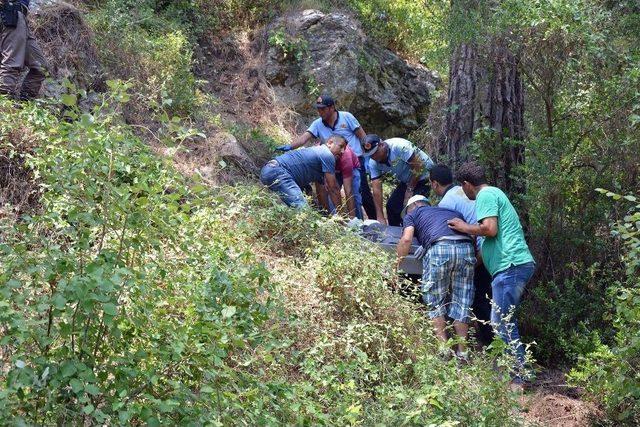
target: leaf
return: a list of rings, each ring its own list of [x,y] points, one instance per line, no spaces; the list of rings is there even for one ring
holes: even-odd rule
[[[91,404],[88,405],[84,407],[82,412],[87,415],[91,414],[95,409],[95,407]]]
[[[202,386],[200,390],[201,393],[213,393],[215,391],[212,387],[208,386]]]
[[[76,373],[77,369],[74,363],[70,362],[64,365],[61,370],[63,377],[70,377]]]
[[[625,199],[632,202],[636,202],[637,200],[638,199],[634,196],[629,195],[625,195],[624,198]]]
[[[83,383],[79,380],[75,378],[69,382],[69,384],[75,394],[76,392],[76,394],[83,390]]]
[[[89,127],[90,126],[95,122],[95,118],[91,114],[85,113],[81,115],[80,120],[80,124],[85,127]]]
[[[236,312],[236,307],[234,306],[226,306],[222,311],[222,316],[225,318],[231,318]]]
[[[54,297],[52,302],[56,309],[63,309],[67,301],[59,292],[55,297]]]
[[[220,159],[222,160],[218,160],[220,161],[218,162],[221,167],[224,168],[228,165],[227,164],[224,160]]]
[[[15,364],[18,369],[22,369],[25,368],[26,364],[25,362],[21,360],[17,360],[15,363]]]
[[[117,308],[115,304],[111,303],[107,303],[103,304],[103,309],[104,313],[108,315],[113,316],[117,315]]]
[[[100,389],[94,385],[90,384],[89,384],[85,387],[85,391],[90,394],[94,396],[100,394]]]
[[[75,95],[68,94],[65,94],[61,95],[61,102],[65,105],[69,107],[74,107],[77,103],[77,99]]]

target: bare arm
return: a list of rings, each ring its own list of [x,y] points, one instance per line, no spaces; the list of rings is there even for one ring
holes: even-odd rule
[[[397,245],[397,266],[399,266],[403,258],[408,255],[410,250],[415,230],[414,226],[404,227],[402,235]]]
[[[453,219],[448,221],[449,227],[460,232],[472,235],[490,237],[495,237],[498,232],[498,224],[497,217],[487,217],[477,224],[469,224],[458,218]]]
[[[383,198],[382,182],[380,178],[371,181],[372,190],[376,213],[377,220],[382,224],[387,224],[382,208]]]
[[[353,194],[353,177],[343,178],[343,186],[345,193],[346,203],[348,210],[348,215],[350,218],[354,218],[356,213],[355,214],[356,209],[355,204],[355,198]]]
[[[408,183],[407,182],[407,187],[413,189],[417,184],[425,170],[425,166],[421,158],[415,152],[410,158],[408,163],[411,169],[411,177]]]
[[[330,210],[328,202],[328,195],[324,185],[323,184],[319,182],[315,182],[316,196],[317,194],[318,201],[323,209],[324,209],[328,212],[330,212]]]
[[[327,172],[324,174],[325,178],[324,180],[328,192],[331,199],[333,203],[336,208],[336,211],[343,213],[344,209],[342,205],[340,190],[338,185],[337,180],[334,174]]]
[[[311,140],[315,138],[309,131],[305,131],[305,132],[294,140],[291,145],[292,149],[295,149],[305,145],[307,143]]]
[[[366,136],[366,132],[364,131],[362,127],[359,127],[355,132],[356,137],[362,142]]]

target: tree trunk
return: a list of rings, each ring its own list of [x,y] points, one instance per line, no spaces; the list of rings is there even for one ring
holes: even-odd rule
[[[476,125],[476,88],[478,77],[476,69],[477,49],[475,43],[459,44],[454,50],[450,60],[449,83],[447,107],[440,153],[444,155],[454,164],[458,164],[461,159],[466,158],[465,150],[472,138]]]
[[[446,156],[452,165],[456,166],[470,158],[469,145],[480,128],[488,131],[477,141],[481,152],[480,161],[487,166],[488,177],[492,183],[503,188],[508,192],[521,192],[525,189],[513,178],[514,168],[524,162],[524,147],[521,143],[525,136],[524,113],[524,88],[518,65],[518,58],[509,49],[505,40],[495,37],[488,46],[478,46],[473,43],[462,43],[453,50],[450,66],[448,101],[445,121],[439,149],[440,154]]]
[[[482,125],[492,130],[493,140],[487,143],[493,143],[497,149],[497,156],[494,160],[499,169],[495,170],[493,177],[497,185],[501,186],[508,192],[521,193],[524,189],[518,182],[513,180],[514,168],[524,163],[524,147],[522,143],[525,136],[524,113],[524,88],[516,57],[509,50],[504,40],[495,39],[488,51],[487,60],[482,70],[486,75],[481,86],[484,91],[481,104],[482,108],[480,112]]]

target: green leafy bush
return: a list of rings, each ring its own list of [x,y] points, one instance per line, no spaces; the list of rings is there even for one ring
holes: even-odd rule
[[[285,207],[274,195],[259,186],[223,187],[211,191],[178,175],[167,162],[158,158],[124,125],[118,111],[127,98],[127,85],[110,81],[111,92],[92,112],[79,112],[69,97],[67,115],[61,119],[35,104],[15,111],[7,101],[0,100],[6,118],[0,126],[0,142],[13,137],[19,128],[33,136],[34,150],[20,154],[41,188],[38,209],[19,219],[0,219],[0,253],[4,262],[0,277],[1,363],[0,409],[10,423],[41,424],[210,424],[218,425],[341,424],[373,423],[379,418],[391,424],[460,421],[470,425],[505,418],[514,405],[484,355],[462,370],[453,362],[445,363],[433,355],[435,339],[421,314],[387,288],[394,276],[388,256],[312,210],[301,212]],[[309,292],[313,299],[302,304],[298,294]],[[446,397],[465,395],[464,404]]]
[[[0,391],[0,410],[14,421],[32,424],[126,423],[136,421],[150,424],[184,422],[199,423],[211,419],[229,423],[240,413],[260,424],[265,402],[238,406],[243,394],[257,386],[269,387],[268,380],[258,382],[250,367],[280,344],[266,322],[279,316],[269,292],[273,290],[267,270],[244,248],[231,249],[224,234],[217,234],[217,219],[211,215],[208,199],[191,190],[171,167],[151,153],[110,111],[108,104],[123,97],[116,93],[99,108],[74,120],[61,120],[38,109],[24,109],[3,121],[2,140],[12,128],[25,127],[39,138],[38,148],[26,160],[42,187],[41,211],[16,223],[2,223],[0,247],[4,264],[0,280],[3,369],[0,375],[5,385]]]
[[[192,70],[193,63],[190,24],[178,14],[173,13],[175,8],[156,13],[153,2],[145,2],[132,4],[115,1],[109,1],[89,15],[89,21],[96,35],[96,43],[101,60],[111,77],[131,81],[137,103],[133,113],[139,121],[146,114],[145,109],[151,109],[158,112],[166,110],[172,114],[187,116],[196,112],[203,99],[198,93],[196,80]]]
[[[442,64],[446,63],[447,45],[447,38],[445,34],[446,17],[449,6],[437,1],[418,2],[407,0],[386,1],[382,0],[365,1],[361,0],[350,0],[346,3],[357,12],[367,32],[386,44],[392,49],[397,50],[414,59],[419,60],[433,68],[443,71]]]
[[[600,343],[596,349],[582,357],[577,367],[571,372],[570,377],[575,383],[584,387],[594,399],[604,404],[612,419],[630,425],[637,425],[640,421],[640,270],[639,250],[640,246],[640,205],[636,205],[638,198],[634,195],[624,196],[602,190],[600,191],[617,200],[625,199],[635,204],[622,221],[614,226],[614,233],[624,241],[625,253],[623,260],[627,268],[627,278],[609,291],[609,298],[615,309],[613,324],[616,332],[614,342],[609,345]]]

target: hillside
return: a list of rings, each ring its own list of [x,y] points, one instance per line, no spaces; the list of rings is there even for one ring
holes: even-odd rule
[[[640,103],[638,63],[629,30],[640,11],[616,27],[596,28],[627,55],[601,85],[592,73],[581,105],[570,104],[570,89],[585,82],[563,80],[555,95],[554,134],[544,133],[548,117],[531,107],[527,113],[526,161],[507,173],[489,134],[477,129],[469,152],[498,171],[491,177],[513,185],[511,193],[527,219],[527,236],[540,265],[519,313],[530,359],[538,372],[524,396],[509,389],[509,360],[499,339],[487,347],[476,345],[468,365],[444,358],[422,307],[396,291],[407,283],[394,272],[394,257],[344,227],[345,219],[288,208],[257,182],[258,169],[316,117],[311,103],[317,94],[332,87],[340,104],[357,113],[365,127],[384,136],[406,136],[440,161],[448,161],[440,137],[448,122],[447,91],[455,77],[443,59],[448,7],[432,1],[420,9],[411,2],[375,2],[219,1],[173,2],[106,0],[32,5],[31,26],[52,65],[42,99],[21,104],[0,95],[0,382],[2,424],[138,425],[582,425],[637,422],[639,379],[633,373],[637,363],[637,326],[638,206],[637,120],[632,116]],[[530,21],[537,12],[551,34],[578,2],[540,6],[536,11],[515,8],[509,25],[535,38]],[[536,92],[539,75],[526,83],[532,104],[545,97]],[[579,45],[582,28],[571,28],[570,42]],[[599,49],[598,40],[589,40],[589,49]]]

